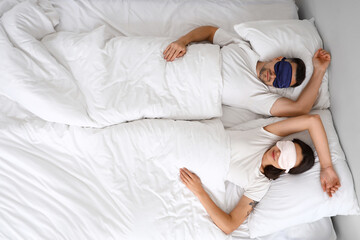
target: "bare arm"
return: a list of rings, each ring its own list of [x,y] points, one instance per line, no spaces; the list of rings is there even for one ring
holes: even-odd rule
[[[163,53],[164,54],[164,58],[168,61],[172,61],[176,58],[181,57],[186,53],[186,47],[189,43],[194,42],[208,41],[212,43],[213,42],[213,38],[217,29],[219,29],[217,27],[209,26],[202,26],[195,29],[188,33],[169,45],[167,47]]]
[[[198,198],[213,221],[224,233],[229,234],[231,233],[239,227],[249,215],[254,208],[256,206],[257,202],[243,195],[235,208],[228,214],[219,208],[212,200],[203,188],[199,177],[185,168],[180,170],[180,176],[181,180],[195,195]]]
[[[329,147],[327,139],[326,133],[319,115],[304,115],[292,118],[291,118],[268,125],[263,128],[270,132],[279,136],[286,136],[294,133],[303,131],[308,130],[309,133],[314,144],[320,161],[321,169],[321,183],[323,190],[327,192],[330,197],[335,193],[340,186],[341,186],[337,175],[333,168]]]
[[[331,57],[329,53],[322,49],[319,49],[314,55],[313,59],[314,69],[312,76],[310,80],[296,101],[283,97],[278,99],[273,105],[270,112],[273,116],[285,117],[283,116],[297,116],[309,113],[312,108],[317,97],[318,92],[323,78],[325,74],[327,68],[331,60]]]

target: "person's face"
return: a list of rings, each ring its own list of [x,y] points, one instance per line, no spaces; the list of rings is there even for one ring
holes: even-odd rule
[[[275,168],[282,169],[279,165],[279,159],[281,152],[281,151],[275,144],[274,146],[270,148],[267,152],[265,152],[264,157],[266,158],[266,162],[271,165],[275,167]],[[296,162],[294,167],[295,167],[299,166],[303,158],[302,151],[302,150],[299,144],[295,143],[296,155]]]
[[[264,83],[269,86],[273,86],[273,83],[276,77],[275,70],[275,64],[280,61],[283,57],[280,56],[280,57],[275,58],[270,61],[266,62],[260,71],[258,78]],[[292,67],[292,79],[290,85],[291,86],[293,86],[296,82],[296,78],[295,78],[297,66],[297,64],[295,63],[290,62],[290,63]]]

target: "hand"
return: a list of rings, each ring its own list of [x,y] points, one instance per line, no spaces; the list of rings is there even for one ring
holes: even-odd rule
[[[186,44],[179,40],[173,42],[167,46],[167,47],[163,53],[164,55],[164,59],[168,61],[172,61],[176,58],[182,57],[186,52]]]
[[[341,185],[338,177],[332,166],[328,166],[330,167],[323,168],[321,169],[320,176],[321,184],[324,192],[326,191],[330,198],[335,192],[336,192]]]
[[[330,54],[326,51],[320,48],[320,49],[316,50],[318,51],[314,54],[312,61],[313,61],[314,70],[319,70],[325,72],[329,65],[331,60],[331,58]]]
[[[200,178],[195,174],[191,172],[187,169],[185,168],[181,168],[180,171],[180,178],[182,182],[183,183],[185,184],[187,188],[197,196],[204,191]]]

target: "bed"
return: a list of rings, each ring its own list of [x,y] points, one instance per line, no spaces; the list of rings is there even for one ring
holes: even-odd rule
[[[274,182],[268,193],[246,222],[230,235],[226,235],[214,225],[197,199],[180,183],[178,169],[185,166],[198,174],[211,197],[224,211],[230,211],[242,194],[242,189],[224,180],[228,169],[231,151],[227,131],[245,130],[281,120],[281,118],[268,118],[244,109],[222,105],[221,51],[219,47],[204,43],[190,45],[184,58],[168,63],[162,59],[162,51],[170,42],[194,28],[203,25],[215,25],[239,35],[253,45],[263,58],[271,57],[258,35],[252,35],[261,20],[271,21],[270,29],[294,21],[294,25],[309,29],[310,40],[304,41],[304,48],[286,55],[302,54],[306,64],[311,66],[311,53],[322,44],[312,20],[299,23],[296,4],[292,0],[194,1],[77,1],[33,0],[25,1],[7,0],[0,3],[0,51],[1,63],[0,110],[0,187],[0,237],[6,239],[251,239],[337,239],[330,217],[337,215],[356,215],[360,213],[351,175],[332,121],[328,87],[328,75],[323,81],[313,113],[321,116],[327,132],[333,162],[343,186],[335,197],[329,200],[318,184],[319,163],[301,178],[285,176]],[[290,210],[286,203],[304,201],[309,198],[307,205],[316,206],[310,211],[301,206]],[[295,136],[311,144],[309,137],[305,132]],[[300,93],[281,91],[282,95],[295,97]],[[282,203],[278,209],[271,205],[274,201]],[[265,31],[258,31],[265,36],[271,35]],[[272,37],[283,47],[278,37]],[[309,70],[306,82],[312,74]]]

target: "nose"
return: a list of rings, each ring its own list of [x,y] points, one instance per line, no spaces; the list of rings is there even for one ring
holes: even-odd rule
[[[277,162],[280,156],[281,152],[281,151],[279,148],[275,153],[275,159]]]

